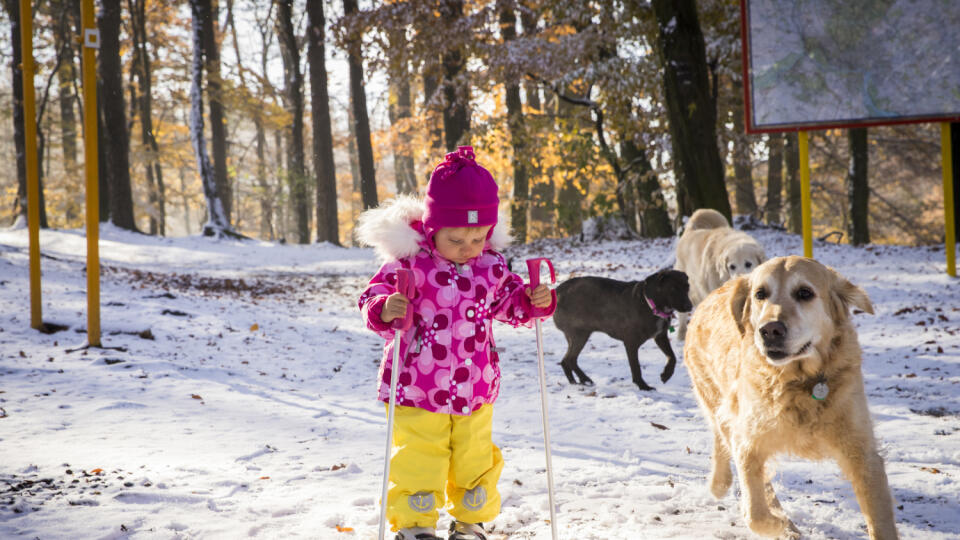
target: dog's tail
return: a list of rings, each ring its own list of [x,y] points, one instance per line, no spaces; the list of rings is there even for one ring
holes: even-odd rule
[[[724,215],[714,209],[704,208],[700,208],[693,213],[687,221],[684,227],[684,232],[691,230],[720,228],[725,227],[730,227],[730,224]]]

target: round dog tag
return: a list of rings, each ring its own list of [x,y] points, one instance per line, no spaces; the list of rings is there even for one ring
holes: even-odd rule
[[[829,388],[825,382],[820,382],[815,384],[812,390],[812,397],[817,400],[822,400],[826,398],[829,392]]]

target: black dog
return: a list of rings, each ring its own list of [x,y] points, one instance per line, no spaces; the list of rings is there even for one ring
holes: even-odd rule
[[[624,343],[632,374],[632,380],[642,390],[653,390],[643,380],[638,359],[638,348],[652,337],[668,359],[660,378],[665,383],[673,374],[677,362],[667,337],[673,311],[687,312],[692,309],[687,274],[674,270],[661,270],[640,281],[626,282],[600,277],[578,277],[563,282],[557,288],[558,303],[553,318],[556,327],[564,333],[568,343],[568,349],[561,363],[565,374],[571,384],[593,384],[592,380],[578,367],[577,358],[592,332],[601,331]],[[574,372],[580,380],[575,379]]]

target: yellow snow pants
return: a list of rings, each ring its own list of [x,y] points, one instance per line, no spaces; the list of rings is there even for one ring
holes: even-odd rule
[[[472,523],[492,521],[499,513],[501,501],[496,485],[504,465],[500,450],[492,442],[492,405],[486,404],[468,416],[440,414],[413,407],[396,406],[387,505],[387,517],[394,531],[410,527],[436,527],[439,515],[438,509],[443,507],[457,520]]]

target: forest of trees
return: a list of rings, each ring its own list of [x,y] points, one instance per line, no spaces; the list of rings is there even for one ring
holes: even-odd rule
[[[427,0],[359,2],[355,0],[117,0],[97,3],[101,45],[98,55],[101,219],[121,228],[159,235],[241,236],[299,243],[326,241],[349,246],[358,213],[397,193],[421,193],[432,167],[457,145],[470,144],[498,181],[504,209],[518,241],[578,234],[586,217],[620,217],[640,237],[672,236],[683,216],[703,206],[800,231],[797,135],[745,135],[739,5],[727,0],[651,0],[575,2],[551,0]],[[815,131],[809,134],[815,237],[841,231],[843,241],[930,244],[943,242],[939,126],[917,124],[864,129]],[[80,0],[33,1],[37,127],[45,224],[59,229],[83,226],[82,111],[78,33]],[[0,76],[0,150],[10,165],[0,169],[0,227],[18,223],[24,214],[25,173],[17,156],[23,149],[18,0],[3,0],[0,46],[4,70]]]

